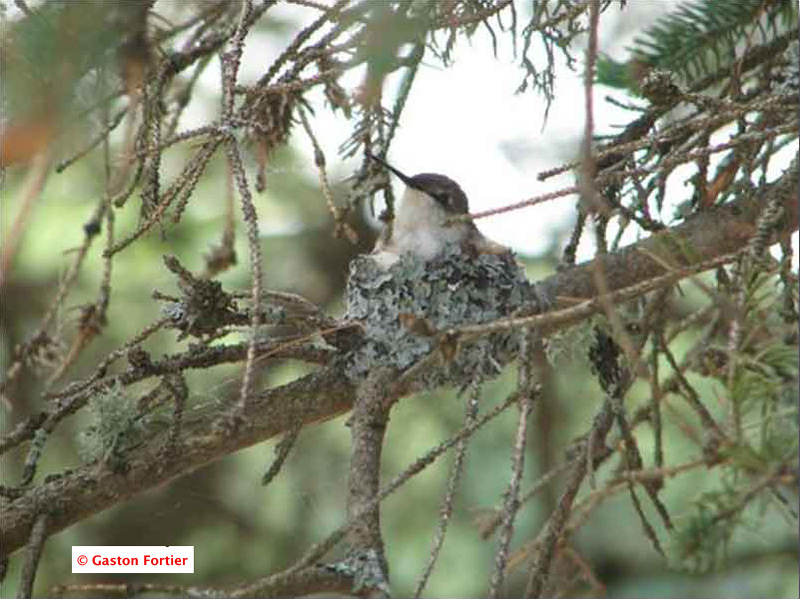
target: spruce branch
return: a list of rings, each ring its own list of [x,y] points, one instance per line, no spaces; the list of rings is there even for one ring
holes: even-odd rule
[[[737,58],[741,39],[749,40],[747,46],[767,43],[797,24],[798,11],[796,2],[779,0],[693,0],[681,3],[678,8],[660,19],[641,36],[636,37],[630,49],[631,57],[627,63],[619,63],[605,56],[598,61],[598,81],[606,85],[636,90],[643,73],[651,69],[658,69],[679,74],[691,83],[716,71],[728,69]]]

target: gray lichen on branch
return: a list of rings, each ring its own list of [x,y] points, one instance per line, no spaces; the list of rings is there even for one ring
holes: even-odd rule
[[[488,255],[468,256],[454,245],[433,261],[425,262],[411,255],[405,255],[386,271],[368,256],[359,257],[351,263],[347,294],[349,319],[363,322],[364,334],[362,342],[344,357],[346,374],[354,380],[361,380],[376,367],[392,367],[403,372],[433,352],[440,352],[445,358],[439,368],[428,369],[420,374],[422,387],[462,386],[466,381],[499,375],[500,368],[512,359],[517,341],[514,335],[493,334],[468,345],[447,346],[447,331],[460,325],[486,323],[525,309],[529,312],[538,296],[519,264],[509,255]]]

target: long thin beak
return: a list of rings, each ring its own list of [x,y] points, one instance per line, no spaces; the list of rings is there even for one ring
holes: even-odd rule
[[[394,174],[409,187],[414,187],[411,182],[411,178],[407,176],[395,168],[390,165],[382,159],[376,156],[367,150],[365,151],[365,155],[372,160],[373,160],[384,166]]]

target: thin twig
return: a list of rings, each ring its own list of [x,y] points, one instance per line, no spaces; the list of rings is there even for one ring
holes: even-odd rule
[[[521,483],[524,471],[524,463],[528,424],[535,397],[533,374],[533,361],[532,354],[534,342],[533,336],[540,333],[524,328],[520,334],[520,355],[518,367],[519,416],[512,458],[512,476],[505,494],[500,535],[494,557],[494,567],[489,586],[488,598],[494,599],[498,596],[505,577],[509,551],[514,529],[514,522],[520,506],[520,495]]]
[[[252,329],[239,400],[235,412],[239,417],[244,414],[250,393],[252,383],[257,341],[257,331],[261,321],[261,311],[257,309],[264,288],[263,275],[263,266],[261,248],[258,232],[258,217],[249,188],[237,143],[234,139],[229,139],[225,146],[229,161],[239,192],[243,216],[246,225],[252,280],[252,298],[253,306],[257,308],[252,311],[251,325]]]
[[[556,509],[549,517],[542,539],[542,547],[531,567],[525,594],[526,599],[541,599],[544,595],[549,577],[552,561],[556,553],[558,544],[572,510],[573,503],[575,499],[586,474],[586,461],[580,458],[575,460],[567,481],[565,490],[559,500]],[[592,433],[589,437],[599,449],[604,443],[613,423],[613,412],[609,402],[605,402],[596,416],[592,428]],[[589,452],[596,448],[590,447]]]
[[[302,428],[301,424],[299,424],[288,431],[282,440],[275,446],[275,458],[267,470],[262,477],[261,481],[262,487],[271,483],[280,471],[300,435]]]
[[[416,587],[414,598],[419,599],[434,569],[444,542],[449,522],[453,511],[455,496],[463,474],[467,446],[466,439],[462,439],[456,446],[454,459],[448,480],[446,493],[439,510],[439,519],[432,546],[426,565]],[[464,426],[468,426],[477,419],[478,407],[481,386],[474,382],[470,387],[470,395],[466,402],[464,422]]]
[[[56,173],[61,173],[96,147],[108,139],[109,134],[117,127],[127,114],[128,109],[127,107],[120,110],[110,122],[105,124],[103,128],[97,136],[93,139],[83,148],[73,155],[66,159],[60,161],[56,164],[55,169]]]
[[[354,229],[344,220],[345,212],[336,206],[331,187],[327,176],[325,156],[319,143],[308,121],[305,110],[299,109],[299,113],[303,127],[311,142],[314,150],[314,160],[318,170],[320,185],[329,210],[334,220],[335,226],[335,233],[337,237],[346,237],[350,242],[354,244],[358,242],[358,237]]]
[[[34,582],[47,534],[48,514],[43,512],[37,517],[31,530],[29,541],[26,547],[25,556],[20,577],[20,581],[17,593],[17,599],[31,599]]]

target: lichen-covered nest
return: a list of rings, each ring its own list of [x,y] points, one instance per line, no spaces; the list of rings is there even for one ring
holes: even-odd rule
[[[404,321],[423,319],[437,331],[442,332],[459,325],[483,323],[514,314],[524,306],[536,305],[536,293],[512,255],[491,255],[467,256],[457,247],[452,247],[435,260],[425,263],[413,255],[405,255],[387,270],[382,269],[370,256],[360,256],[351,263],[347,293],[348,319],[362,321],[364,328],[363,341],[345,357],[348,376],[359,381],[375,368],[390,367],[403,371],[431,352],[437,342],[434,337],[412,332]],[[461,386],[477,379],[496,376],[502,366],[514,356],[519,336],[512,334],[493,334],[460,348],[453,359],[443,361],[440,367],[422,374],[423,387],[446,386]]]

